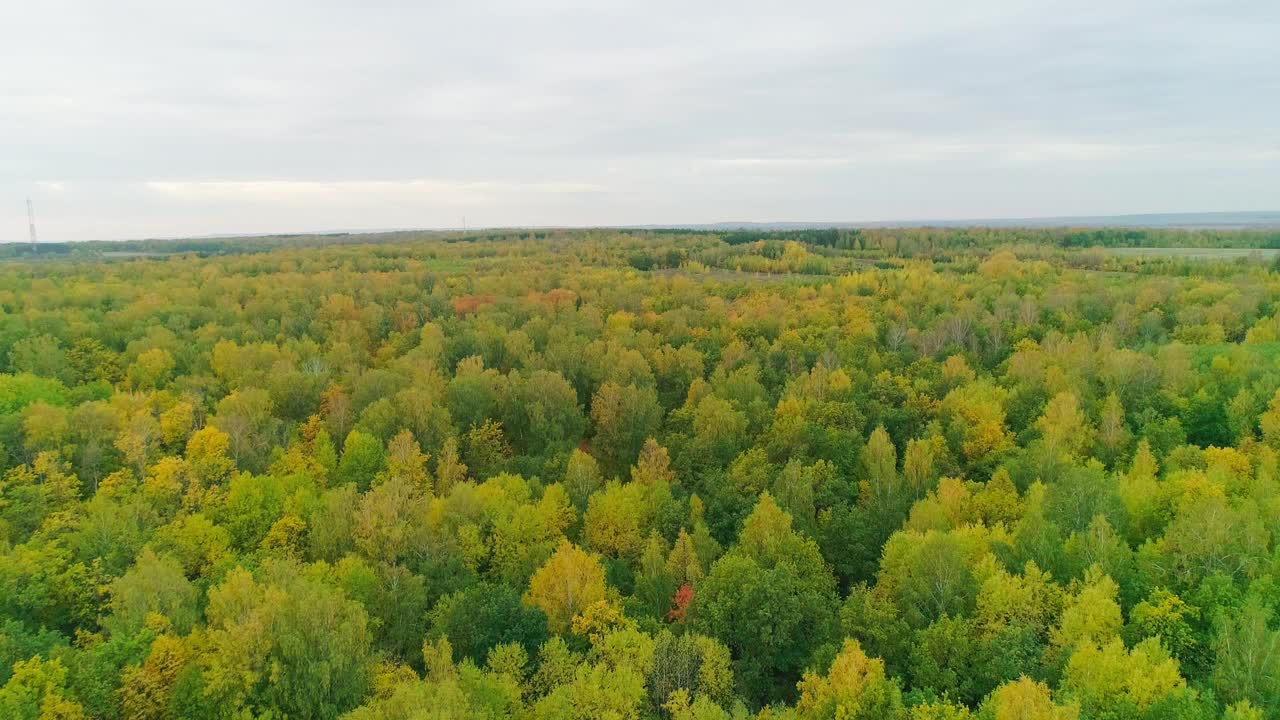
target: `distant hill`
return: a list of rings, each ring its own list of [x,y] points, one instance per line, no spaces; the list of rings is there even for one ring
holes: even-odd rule
[[[1247,212],[1171,213],[1094,216],[1072,216],[1028,218],[930,219],[920,220],[851,222],[723,222],[704,224],[693,224],[628,226],[642,228],[671,228],[709,230],[792,230],[826,228],[964,227],[1119,227],[1185,229],[1267,229],[1280,228],[1280,211],[1253,211]]]
[[[625,230],[684,230],[710,232],[761,232],[835,229],[952,228],[1023,228],[1042,229],[1065,228],[1094,229],[1104,228],[1174,230],[1240,230],[1269,231],[1280,230],[1280,211],[1173,213],[1022,218],[929,219],[890,221],[775,222],[729,221],[710,223],[665,223],[591,226],[545,225],[474,227],[467,232],[459,228],[428,228],[319,230],[290,233],[234,233],[176,237],[65,242],[42,242],[33,248],[26,241],[0,242],[0,259],[22,256],[62,256],[75,253],[104,253],[113,256],[153,253],[193,252],[199,254],[216,254],[245,251],[244,241],[258,241],[259,251],[281,246],[303,246],[327,243],[395,242],[409,240],[427,235],[467,233],[473,236],[491,237],[512,232],[546,232],[599,228]]]

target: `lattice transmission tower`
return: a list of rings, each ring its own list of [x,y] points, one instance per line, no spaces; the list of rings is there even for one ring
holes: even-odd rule
[[[37,243],[37,233],[36,229],[33,205],[31,198],[27,197],[27,205],[29,225],[29,230],[30,240],[33,250]]]

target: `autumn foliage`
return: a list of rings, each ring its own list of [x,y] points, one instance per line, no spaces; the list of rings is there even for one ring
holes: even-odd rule
[[[0,718],[413,720],[418,718],[1048,720],[1258,719],[1280,717],[1280,275],[1259,256],[1228,261],[1141,252],[1143,246],[1275,248],[1276,233],[1120,229],[848,228],[778,231],[539,230],[140,243],[148,257],[112,258],[90,243],[26,263],[1,247],[0,282]]]

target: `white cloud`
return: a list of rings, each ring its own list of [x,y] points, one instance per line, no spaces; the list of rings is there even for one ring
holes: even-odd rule
[[[395,201],[410,199],[433,205],[477,204],[518,193],[549,194],[574,194],[607,192],[607,188],[599,184],[572,182],[452,181],[432,179],[412,179],[408,180],[355,180],[331,181],[271,180],[147,181],[142,185],[150,191],[161,195],[187,200],[244,201],[301,204],[380,200]]]

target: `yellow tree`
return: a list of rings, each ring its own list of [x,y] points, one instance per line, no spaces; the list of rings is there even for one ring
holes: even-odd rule
[[[886,677],[883,661],[866,655],[856,640],[846,639],[841,651],[825,677],[808,672],[798,685],[801,695],[797,705],[797,717],[801,720],[890,720],[902,717],[904,713],[900,690],[895,682]]]
[[[142,665],[127,668],[122,675],[121,702],[126,716],[138,720],[162,720],[170,716],[170,704],[175,686],[181,673],[189,665],[194,651],[186,640],[164,633],[154,641],[147,657]]]
[[[1259,423],[1264,441],[1273,448],[1280,448],[1280,390],[1277,390],[1270,402],[1267,409],[1259,418]]]
[[[1087,644],[1101,644],[1117,637],[1123,624],[1121,609],[1117,601],[1118,585],[1095,566],[1086,573],[1085,583],[1074,597],[1067,600],[1058,625],[1050,633],[1051,646],[1048,652],[1051,661],[1068,657],[1074,649]]]
[[[235,462],[229,457],[230,437],[214,426],[207,426],[193,434],[187,441],[186,450],[186,460],[191,482],[187,494],[187,504],[199,507],[206,499],[206,492],[222,485],[235,469]]]
[[[592,604],[606,599],[608,595],[603,567],[597,558],[566,540],[562,540],[554,554],[534,574],[524,598],[525,603],[539,608],[548,616],[548,628],[555,633],[565,633],[570,629],[573,617]]]
[[[979,381],[952,390],[943,400],[942,408],[948,419],[948,432],[955,440],[964,457],[974,466],[992,463],[1013,446],[1013,437],[1006,427],[1006,416],[1004,408],[1005,391],[987,381]]]
[[[903,462],[903,475],[914,497],[918,499],[924,496],[932,487],[935,479],[934,462],[936,451],[935,437],[909,440],[907,444]]]
[[[983,704],[983,717],[988,717],[992,720],[1076,720],[1081,716],[1077,705],[1058,705],[1054,703],[1047,686],[1024,676],[1017,680],[1005,683],[996,689]]]
[[[693,540],[683,527],[682,527],[667,559],[667,570],[672,576],[677,585],[696,585],[705,574],[704,569]]]
[[[423,492],[429,494],[434,485],[426,466],[430,455],[421,451],[418,443],[410,431],[403,430],[388,442],[386,458],[387,466],[385,471],[385,477],[403,478]]]
[[[38,655],[28,660],[14,663],[11,676],[0,690],[0,717],[16,720],[84,720],[87,716],[82,705],[71,698],[67,688],[67,670],[59,659],[46,661]]]
[[[447,495],[453,487],[466,479],[468,468],[460,459],[458,446],[456,438],[451,436],[445,440],[436,464],[436,491],[438,495],[443,496]]]
[[[644,443],[640,451],[636,465],[631,468],[631,477],[634,482],[646,484],[667,483],[674,482],[676,476],[670,467],[670,457],[666,448],[657,443],[655,439],[650,436]]]
[[[1128,651],[1118,637],[1102,645],[1089,643],[1078,648],[1069,660],[1061,688],[1070,696],[1080,700],[1085,711],[1092,717],[1109,717],[1121,714],[1125,708],[1135,708],[1143,714],[1156,702],[1185,690],[1185,682],[1180,673],[1178,664],[1156,638],[1148,638]]]
[[[1047,403],[1041,417],[1037,420],[1036,425],[1040,431],[1048,454],[1052,457],[1065,456],[1073,459],[1080,454],[1088,441],[1090,430],[1085,417],[1079,406],[1079,401],[1073,392],[1065,391],[1057,394]]]
[[[1099,417],[1097,437],[1097,443],[1103,459],[1111,466],[1122,456],[1132,436],[1125,423],[1125,413],[1119,397],[1116,393],[1111,393],[1103,402]]]
[[[587,544],[591,549],[613,557],[631,557],[640,552],[652,519],[651,507],[646,498],[648,486],[636,483],[620,484],[616,481],[610,481],[604,489],[591,496],[584,519],[583,535]]]

